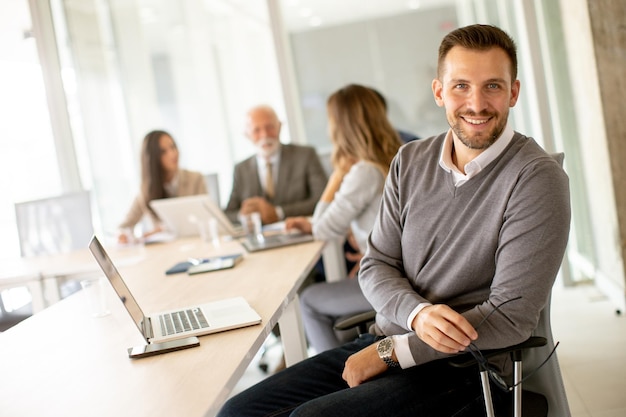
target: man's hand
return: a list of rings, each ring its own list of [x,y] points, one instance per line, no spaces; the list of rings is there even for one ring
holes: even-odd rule
[[[354,387],[386,371],[389,368],[379,356],[376,348],[378,343],[373,343],[373,344],[350,356],[347,360],[341,377],[347,382],[350,387]]]
[[[446,305],[440,304],[424,307],[414,319],[412,323],[412,327],[420,339],[439,352],[448,353],[457,353],[463,351],[469,345],[472,340],[476,340],[478,336],[477,332],[469,322],[461,315]]]
[[[263,224],[268,224],[277,222],[279,219],[275,207],[264,198],[262,197],[252,197],[243,201],[242,206],[241,204],[240,214],[249,214],[253,212],[259,212],[261,215],[261,219]]]

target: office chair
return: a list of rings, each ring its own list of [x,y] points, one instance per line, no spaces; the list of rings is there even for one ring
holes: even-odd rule
[[[537,392],[543,395],[546,399],[548,403],[548,416],[570,417],[571,415],[556,351],[549,360],[531,376],[528,380],[524,381],[524,385],[530,392]],[[551,301],[551,293],[546,304],[540,315],[539,322],[532,335],[546,338],[546,344],[529,350],[524,352],[524,366],[525,372],[531,371],[539,366],[551,353],[555,345],[552,332],[550,315]]]
[[[53,197],[23,202],[15,203],[15,210],[21,256],[27,257],[63,253],[69,252],[73,250],[85,248],[89,242],[94,232],[93,228],[90,195],[90,191],[78,191]],[[56,294],[48,294],[48,304],[66,297],[80,289],[79,280],[66,277],[42,277],[56,279],[58,285],[54,288]]]
[[[36,302],[36,296],[31,289],[31,286],[40,286],[40,277],[38,274],[29,278],[30,282],[20,281],[20,283],[0,283],[0,332],[7,330],[23,320],[29,317],[38,310],[43,309],[43,301]],[[9,300],[15,300],[15,292],[23,288],[27,289],[30,294],[32,302],[17,308],[7,308]],[[41,305],[40,308],[36,307],[38,303]],[[18,292],[18,299],[22,298]],[[20,305],[17,301],[15,304]],[[22,293],[23,295],[27,296],[26,294]],[[41,291],[39,290],[40,295]]]
[[[551,294],[545,306],[541,312],[538,324],[530,338],[518,345],[482,352],[485,358],[495,355],[506,353],[510,353],[513,364],[514,375],[513,384],[514,388],[513,392],[512,417],[528,416],[537,417],[570,417],[571,415],[561,374],[551,329],[550,314]],[[487,370],[479,364],[480,374],[487,417],[491,417],[495,415],[491,398],[490,385]],[[450,365],[458,367],[464,367],[476,365],[478,361],[472,355],[464,354],[450,360]],[[522,414],[523,409],[530,411]]]
[[[89,191],[81,191],[48,198],[16,203],[14,205],[21,257],[27,257],[67,252],[71,250],[85,247],[93,233],[90,198]],[[43,277],[38,274],[32,278],[32,282],[17,282],[13,285],[2,285],[0,299],[0,328],[6,329],[35,313],[41,310],[46,306],[80,289],[79,281],[73,280],[68,280],[64,277]],[[27,288],[31,298],[30,306],[26,305],[14,311],[7,311],[3,297],[11,297],[9,293],[3,290],[23,287]],[[40,289],[44,280],[54,280],[55,284],[48,295],[48,300]],[[37,295],[33,292],[37,285]]]
[[[493,402],[490,378],[494,378],[494,382],[501,381],[500,385],[506,390],[513,393],[513,406],[511,410],[503,409],[496,410],[498,416],[522,417],[522,405],[524,410],[524,415],[535,417],[547,417],[548,407],[546,398],[542,395],[531,391],[523,390],[521,385],[524,380],[522,374],[522,357],[524,350],[546,345],[546,338],[540,337],[532,337],[517,345],[506,348],[482,351],[479,358],[473,354],[465,354],[449,360],[451,366],[462,368],[478,365],[484,402],[484,411],[487,417],[495,417],[496,413]],[[508,386],[506,382],[493,374],[486,360],[496,354],[503,354],[509,353],[513,366],[514,373],[512,385]],[[482,412],[482,410],[474,410],[475,413]]]
[[[337,330],[347,330],[352,328],[356,329],[359,335],[368,333],[369,328],[375,321],[376,312],[373,310],[368,311],[354,315],[348,316],[343,316],[338,319],[335,323],[334,328]]]

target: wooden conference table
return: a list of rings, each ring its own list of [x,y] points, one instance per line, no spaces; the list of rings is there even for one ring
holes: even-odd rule
[[[112,314],[99,318],[91,318],[85,294],[78,292],[0,334],[0,416],[212,416],[219,410],[276,323],[280,323],[281,333],[288,365],[306,357],[305,341],[299,321],[297,291],[319,258],[324,246],[323,242],[314,242],[245,255],[244,260],[233,269],[190,276],[186,274],[164,275],[167,268],[190,257],[201,257],[245,251],[237,242],[224,242],[218,249],[198,239],[182,239],[172,242],[146,246],[140,257],[129,263],[123,251],[106,248],[145,313],[242,295],[262,317],[262,324],[201,337],[199,347],[136,360],[129,359],[126,348],[144,343],[143,338],[111,287],[106,285],[107,302]],[[82,269],[90,255],[87,250],[71,254]],[[50,268],[56,265],[49,258]]]

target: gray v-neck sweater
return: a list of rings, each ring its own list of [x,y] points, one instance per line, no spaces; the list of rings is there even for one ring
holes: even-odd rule
[[[365,257],[362,261],[359,282],[366,297],[377,311],[376,330],[377,334],[396,335],[411,333],[409,345],[416,364],[447,357],[424,344],[407,325],[408,315],[421,302],[444,303],[461,313],[474,325],[502,302],[518,296],[523,298],[509,303],[500,309],[515,325],[498,313],[494,314],[480,327],[477,345],[480,349],[502,347],[521,342],[530,336],[537,323],[540,311],[544,307],[562,260],[569,234],[570,210],[568,177],[560,165],[533,140],[516,132],[508,147],[479,173],[457,189],[454,185],[453,176],[437,165],[445,134],[425,140],[412,142],[402,147],[393,162],[386,183],[380,211],[369,240]]]

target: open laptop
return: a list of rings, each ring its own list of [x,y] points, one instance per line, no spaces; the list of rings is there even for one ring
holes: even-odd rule
[[[209,196],[208,194],[160,199],[150,201],[150,206],[165,224],[169,230],[179,237],[196,236],[199,234],[199,222],[207,222],[212,218],[216,218],[218,225],[218,231],[220,235],[239,236],[243,233],[241,227],[233,224],[224,213]]]
[[[254,252],[314,241],[313,235],[284,231],[284,222],[263,226],[264,239],[248,238],[240,225],[233,224],[223,211],[207,194],[199,195],[152,200],[150,205],[161,219],[166,223],[168,228],[180,237],[198,235],[199,231],[198,222],[207,222],[212,218],[216,219],[218,224],[218,231],[220,235],[232,236],[234,238],[244,238],[240,241],[248,252]]]
[[[93,236],[89,245],[90,250],[122,302],[145,339],[149,343],[161,342],[193,336],[198,336],[253,325],[260,323],[262,319],[250,306],[244,298],[240,297],[226,299],[194,306],[189,306],[153,314],[146,316],[143,312],[110,258],[97,238]]]

